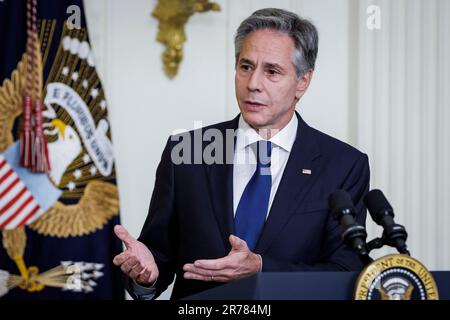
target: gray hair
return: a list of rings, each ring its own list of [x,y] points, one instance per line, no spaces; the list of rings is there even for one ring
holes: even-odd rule
[[[285,10],[273,8],[267,8],[256,11],[249,17],[242,22],[237,30],[234,41],[235,45],[235,61],[237,65],[241,47],[247,35],[256,30],[267,29],[282,32],[288,34],[294,42],[295,48],[293,55],[293,63],[296,69],[296,75],[298,79],[307,71],[315,68],[315,62],[318,51],[318,33],[316,28],[310,21],[301,18],[296,14]]]

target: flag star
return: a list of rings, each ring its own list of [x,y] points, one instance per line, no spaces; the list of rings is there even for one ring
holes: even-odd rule
[[[106,102],[107,101],[103,100],[100,102],[100,106],[103,111],[106,107]]]
[[[75,81],[78,79],[78,72],[74,72],[72,75],[72,80]]]
[[[69,73],[69,68],[68,67],[64,67],[62,70],[62,74],[65,76],[67,76]]]
[[[74,182],[70,181],[72,182],[70,182],[67,184],[67,188],[71,191],[75,189],[75,185],[76,186]]]
[[[89,170],[89,172],[92,174],[90,175],[95,175],[97,171],[97,168],[94,166],[92,166]]]
[[[85,90],[88,86],[88,82],[85,78],[85,80],[83,80],[82,85],[84,89],[85,87]]]
[[[78,169],[74,171],[73,176],[77,179],[79,179],[80,178],[82,174],[80,170]]]
[[[94,100],[98,95],[99,93],[99,90],[96,88],[94,89],[92,89],[90,94]]]
[[[86,164],[91,160],[88,154],[85,154],[82,159],[85,165]]]

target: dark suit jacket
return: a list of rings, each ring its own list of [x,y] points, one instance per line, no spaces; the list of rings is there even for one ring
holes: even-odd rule
[[[308,126],[297,113],[299,122],[296,138],[264,228],[254,252],[262,256],[264,272],[277,271],[360,270],[364,264],[353,251],[342,243],[340,225],[330,217],[328,206],[328,196],[337,189],[344,189],[349,192],[357,208],[357,221],[364,226],[366,214],[362,200],[369,187],[369,168],[367,156],[354,148]],[[148,215],[139,239],[149,247],[155,257],[160,273],[156,286],[157,296],[166,289],[176,273],[176,277],[171,299],[178,299],[221,284],[184,279],[182,266],[198,259],[213,259],[226,256],[230,250],[228,238],[233,232],[233,164],[186,164],[174,165],[171,159],[171,151],[177,142],[168,140],[156,173],[156,180]],[[224,133],[226,129],[237,129],[239,116],[232,120],[201,129],[215,128]],[[302,174],[302,169],[311,169],[312,175]],[[194,132],[186,133],[193,138]]]

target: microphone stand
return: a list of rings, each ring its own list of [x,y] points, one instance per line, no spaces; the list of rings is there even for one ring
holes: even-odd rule
[[[387,238],[383,235],[381,238],[379,237],[373,239],[367,243],[367,250],[369,254],[372,250],[381,248],[386,245],[386,246],[390,246],[396,248],[399,253],[408,255],[409,256],[410,256],[410,252],[406,249],[401,250],[396,246],[390,243]]]

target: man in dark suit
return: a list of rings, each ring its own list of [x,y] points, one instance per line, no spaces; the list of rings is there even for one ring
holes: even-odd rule
[[[263,9],[254,13],[241,24],[235,37],[236,57],[236,95],[241,113],[235,119],[173,137],[167,143],[157,170],[156,179],[148,216],[138,240],[132,238],[122,226],[115,226],[116,235],[125,243],[127,250],[115,257],[114,262],[129,277],[129,291],[135,299],[153,299],[164,291],[176,275],[172,298],[181,298],[224,283],[265,271],[360,270],[363,264],[358,255],[342,243],[340,225],[329,216],[328,196],[337,189],[348,190],[356,206],[358,223],[365,225],[365,210],[362,200],[369,187],[369,169],[367,156],[350,146],[309,127],[295,111],[295,106],[307,89],[311,80],[317,55],[318,39],[316,28],[309,22],[292,13],[277,9]],[[198,146],[195,137],[204,137]],[[180,148],[181,144],[187,142],[188,147]]]

